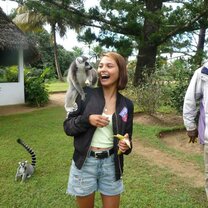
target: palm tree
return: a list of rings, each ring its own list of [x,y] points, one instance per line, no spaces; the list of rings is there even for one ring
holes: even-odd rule
[[[65,35],[67,26],[63,21],[62,19],[57,17],[45,16],[40,13],[38,13],[29,9],[26,5],[20,5],[16,10],[17,14],[13,20],[13,21],[22,31],[27,32],[34,32],[41,31],[46,23],[48,23],[51,27],[52,40],[54,48],[54,57],[57,75],[60,81],[64,81],[63,78],[60,68],[58,58],[58,54],[56,38],[56,32],[58,29],[61,38]]]

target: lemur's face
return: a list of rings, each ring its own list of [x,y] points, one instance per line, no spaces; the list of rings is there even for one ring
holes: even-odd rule
[[[26,166],[28,162],[26,161],[22,161],[24,162],[19,162],[19,166],[18,171],[20,173],[24,173],[26,168]]]
[[[78,69],[79,71],[79,69],[83,70],[84,68],[85,71],[93,69],[91,68],[93,67],[89,64],[88,59],[87,57],[83,56],[79,57],[77,57],[76,60],[76,65]]]

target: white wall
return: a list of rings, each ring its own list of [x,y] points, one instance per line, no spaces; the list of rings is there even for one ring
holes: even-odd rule
[[[21,104],[25,103],[24,88],[24,84],[23,87],[21,83],[17,82],[18,83],[0,83],[0,106],[9,105]]]
[[[0,106],[11,105],[20,104],[24,104],[25,102],[24,83],[24,77],[23,58],[23,50],[20,49],[19,52],[19,61],[18,59],[19,65],[19,71],[18,82],[8,83],[0,83]]]

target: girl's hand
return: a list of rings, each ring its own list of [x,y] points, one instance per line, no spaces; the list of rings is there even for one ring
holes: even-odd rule
[[[93,114],[89,116],[89,120],[90,124],[96,127],[101,127],[101,128],[108,125],[110,121],[109,121],[108,117],[96,114]]]
[[[129,149],[130,148],[127,144],[125,140],[129,140],[129,136],[127,133],[124,135],[125,139],[121,140],[119,140],[118,146],[120,151],[123,153]]]

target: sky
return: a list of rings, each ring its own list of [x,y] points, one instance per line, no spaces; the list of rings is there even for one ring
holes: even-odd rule
[[[61,38],[57,33],[57,43],[61,45],[67,50],[72,50],[72,48],[76,46],[81,48],[86,52],[84,53],[89,52],[88,50],[88,46],[83,43],[77,41],[76,36],[77,36],[75,31],[70,29],[68,29],[66,35],[63,37]],[[19,5],[17,3],[12,1],[6,0],[0,0],[0,6],[5,13],[8,14],[11,12],[11,9],[15,8]],[[46,27],[47,30],[49,30],[49,27]]]

